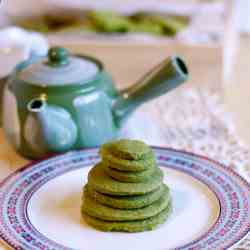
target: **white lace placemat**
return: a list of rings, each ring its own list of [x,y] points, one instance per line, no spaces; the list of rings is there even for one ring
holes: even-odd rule
[[[235,170],[249,181],[250,179],[250,152],[247,146],[243,144],[237,135],[233,121],[229,113],[225,112],[223,105],[218,95],[194,89],[176,91],[163,98],[146,105],[141,108],[128,120],[126,125],[122,131],[121,137],[135,138],[143,140],[152,145],[157,145],[171,147],[176,149],[180,149],[206,156],[216,160]],[[243,250],[250,250],[250,235],[232,249]]]
[[[163,98],[138,110],[135,115],[130,118],[122,132],[121,136],[142,139],[153,145],[161,145],[189,151],[215,159],[239,172],[243,176],[249,179],[250,152],[247,147],[242,143],[235,130],[233,121],[228,113],[224,111],[223,105],[218,95],[202,91],[202,92],[195,89],[184,90],[174,92]]]

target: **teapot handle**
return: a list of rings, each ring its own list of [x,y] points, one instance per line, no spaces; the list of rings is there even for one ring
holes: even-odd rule
[[[186,65],[183,59],[177,56],[173,56],[166,59],[159,64],[150,71],[138,82],[131,87],[123,91],[121,95],[117,99],[114,104],[113,109],[114,115],[119,127],[128,116],[132,112],[139,106],[143,103],[162,95],[170,91],[185,82],[188,78],[189,73]]]

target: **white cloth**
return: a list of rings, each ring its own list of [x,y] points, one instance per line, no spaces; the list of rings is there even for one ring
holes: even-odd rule
[[[48,42],[46,38],[42,35],[38,33],[34,32],[28,32],[20,28],[13,26],[8,27],[0,29],[0,62],[5,62],[5,64],[1,64],[0,73],[0,77],[4,77],[10,73],[13,69],[17,63],[26,59],[32,54],[39,56],[45,55],[48,50]]]
[[[218,161],[235,170],[245,177],[250,181],[250,152],[247,147],[239,138],[236,133],[233,121],[229,113],[225,112],[223,105],[219,97],[215,94],[210,94],[207,92],[200,92],[195,89],[173,91],[167,98],[165,98],[154,104],[155,112],[148,112],[148,108],[139,110],[128,120],[126,125],[123,129],[120,136],[124,137],[141,139],[152,145],[160,145],[188,151],[209,157]]]

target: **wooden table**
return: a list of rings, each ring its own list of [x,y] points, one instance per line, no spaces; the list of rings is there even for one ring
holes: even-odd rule
[[[245,37],[241,39],[241,47],[234,65],[234,71],[228,83],[223,86],[223,97],[226,105],[226,109],[231,112],[239,134],[243,141],[250,147],[250,134],[249,130],[250,122],[250,111],[248,115],[248,110],[250,107],[250,98],[249,69],[250,69],[249,65],[250,37]],[[81,46],[70,46],[68,47],[76,52],[83,52],[98,56],[102,60],[105,62],[107,69],[111,71],[116,81],[120,87],[124,87],[135,81],[160,58],[162,57],[162,49],[155,47],[151,58],[146,52],[148,48],[140,48],[140,55],[136,54],[136,48],[129,47],[119,52],[120,60],[119,64],[116,63],[118,59],[117,56],[117,51],[111,47],[101,52],[93,48]],[[2,179],[10,173],[27,163],[29,161],[23,158],[13,151],[11,147],[5,139],[2,129],[0,131],[0,179]],[[9,249],[3,246],[5,245],[0,245],[0,249]],[[133,68],[133,64],[138,66]]]

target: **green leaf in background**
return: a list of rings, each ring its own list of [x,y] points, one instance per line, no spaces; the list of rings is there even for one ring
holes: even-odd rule
[[[71,13],[63,14],[51,14],[38,17],[28,18],[16,21],[16,24],[26,29],[44,33],[53,32],[63,32],[86,31],[111,34],[114,33],[144,33],[161,36],[174,36],[188,25],[189,20],[185,17],[179,16],[179,17],[167,15],[166,14],[141,12],[128,16],[121,15],[111,11],[84,11],[78,16]]]
[[[188,20],[186,20],[182,17],[178,18],[179,17],[165,16],[160,14],[142,13],[144,12],[140,13],[136,13],[136,14],[131,16],[130,18],[136,23],[140,26],[141,23],[145,23],[145,21],[148,26],[152,25],[150,26],[158,27],[157,29],[161,31],[160,33],[161,35],[174,36],[188,25]]]
[[[142,33],[147,33],[155,35],[161,35],[163,34],[163,30],[161,26],[156,23],[154,23],[150,20],[144,20],[140,22],[134,24],[134,23],[132,24],[129,31],[131,32]]]
[[[125,17],[117,14],[113,12],[107,11],[91,11],[88,16],[98,31],[104,32],[111,33],[115,32],[120,33],[128,32],[130,28],[131,24],[129,20]]]

